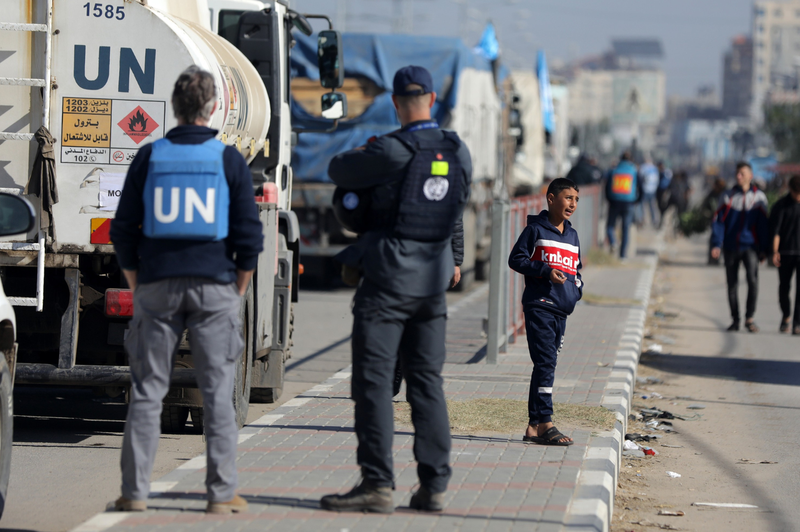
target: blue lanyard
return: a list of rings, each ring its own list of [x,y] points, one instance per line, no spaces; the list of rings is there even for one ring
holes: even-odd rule
[[[433,121],[429,121],[431,122],[426,122],[412,126],[404,130],[407,132],[412,132],[420,130],[430,129],[434,129],[439,127],[437,122]]]

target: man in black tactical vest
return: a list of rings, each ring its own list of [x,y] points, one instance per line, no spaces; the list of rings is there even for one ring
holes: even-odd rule
[[[472,169],[469,151],[455,133],[441,130],[430,114],[436,98],[430,73],[420,66],[407,66],[395,73],[393,99],[402,128],[362,147],[338,155],[330,162],[329,175],[338,186],[351,190],[373,189],[368,222],[369,228],[356,243],[337,257],[343,264],[360,272],[361,280],[354,299],[352,396],[355,402],[355,429],[358,439],[357,459],[362,471],[362,481],[347,494],[322,497],[322,508],[337,511],[393,512],[392,490],[394,486],[392,455],[393,425],[392,384],[398,355],[402,359],[415,433],[414,451],[421,488],[411,497],[410,507],[426,511],[440,511],[451,472],[449,461],[451,442],[441,371],[445,360],[446,291],[457,275],[451,242],[454,229],[469,198]]]

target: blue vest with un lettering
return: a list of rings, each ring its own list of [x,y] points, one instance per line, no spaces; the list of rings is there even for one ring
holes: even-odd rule
[[[632,163],[628,161],[622,161],[614,170],[610,178],[611,181],[609,189],[608,198],[611,201],[631,203],[637,201],[638,181],[638,174],[636,166]]]
[[[224,144],[215,139],[211,139],[201,144],[175,144],[164,138],[153,143],[144,191],[144,209],[143,232],[146,237],[158,239],[181,239],[214,241],[226,238],[228,234],[229,204],[229,187],[225,176],[223,158]]]

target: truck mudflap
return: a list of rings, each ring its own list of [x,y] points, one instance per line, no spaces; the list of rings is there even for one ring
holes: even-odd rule
[[[294,253],[290,250],[279,250],[278,263],[278,268],[275,278],[273,320],[273,342],[271,348],[256,353],[256,369],[253,373],[251,387],[256,388],[283,389],[285,360],[289,358],[292,338],[293,319],[292,312],[292,268],[294,260]]]

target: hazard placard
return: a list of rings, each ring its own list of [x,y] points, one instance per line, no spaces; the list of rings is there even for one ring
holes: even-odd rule
[[[109,162],[113,164],[131,164],[127,159],[125,150],[136,150],[145,143],[149,143],[164,137],[164,131],[166,103],[156,101],[114,100],[112,113],[111,148],[112,155],[119,151],[123,155],[123,159],[119,161],[119,154]]]
[[[110,229],[111,219],[107,218],[93,218],[91,221],[91,232],[90,243],[95,244],[111,244],[110,235]]]
[[[95,99],[63,98],[61,145],[68,147],[109,148],[111,139],[111,100],[105,99]]]

